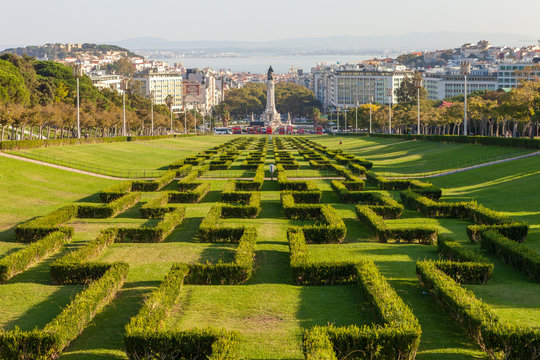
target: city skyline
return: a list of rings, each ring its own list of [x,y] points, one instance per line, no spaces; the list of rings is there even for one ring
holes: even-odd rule
[[[540,9],[540,4],[522,0],[515,0],[510,8],[500,1],[482,1],[470,2],[458,0],[442,9],[440,3],[412,0],[406,8],[396,0],[380,3],[361,1],[342,1],[339,6],[329,6],[326,2],[301,0],[293,2],[278,0],[268,3],[239,0],[224,2],[208,0],[202,2],[178,3],[167,0],[155,0],[150,7],[140,0],[113,2],[97,0],[88,8],[73,7],[72,2],[58,0],[46,3],[35,0],[28,0],[23,3],[11,2],[4,4],[0,38],[0,46],[15,46],[36,45],[53,42],[89,42],[112,43],[136,37],[149,37],[164,38],[174,41],[252,41],[261,42],[295,38],[311,38],[346,35],[350,36],[393,35],[418,32],[440,32],[438,31],[525,34],[527,40],[540,37],[540,30],[534,18]],[[504,6],[504,11],[491,11]],[[445,16],[438,16],[442,10]]]

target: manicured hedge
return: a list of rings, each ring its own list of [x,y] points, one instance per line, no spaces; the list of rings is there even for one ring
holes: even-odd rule
[[[511,240],[494,230],[489,230],[481,232],[481,246],[491,253],[501,258],[506,263],[525,275],[537,282],[540,282],[540,255],[534,250],[524,245]]]
[[[443,236],[440,236],[437,244],[439,253],[449,260],[461,262],[488,262],[488,260],[485,256],[481,255],[479,251],[464,247],[458,242],[450,240]]]
[[[59,250],[63,245],[71,240],[71,233],[65,233],[61,231],[57,231],[49,234],[42,239],[37,241],[18,251],[11,253],[0,260],[0,282],[4,283],[14,276],[22,272],[45,257]]]
[[[163,329],[163,323],[168,314],[178,300],[184,279],[189,270],[185,265],[173,266],[161,284],[146,300],[138,313],[126,326],[124,338],[124,344],[128,358],[132,360],[173,359],[196,359],[201,358],[213,360],[232,360],[241,358],[238,352],[238,334],[231,332],[210,329],[179,331],[167,330]]]
[[[420,281],[423,285],[450,313],[479,344],[488,354],[493,359],[534,359],[540,352],[540,330],[508,324],[497,317],[487,304],[476,298],[472,292],[462,287],[437,267],[434,261],[423,261],[416,264],[416,271]]]
[[[171,212],[166,213],[161,220],[153,227],[125,228],[116,228],[117,231],[116,242],[154,243],[162,242],[176,227],[182,223],[185,217],[185,208],[181,207],[182,208],[176,208]]]
[[[440,260],[435,262],[435,266],[453,279],[458,283],[463,284],[476,284],[481,285],[486,284],[491,276],[494,267],[492,263],[470,262],[458,262],[447,260]]]
[[[420,342],[420,337],[422,332],[418,321],[410,309],[400,298],[380,273],[374,263],[363,261],[357,265],[357,279],[359,286],[371,303],[379,320],[383,325],[357,327],[359,326],[337,327],[332,325],[325,327],[318,326],[305,331],[303,339],[303,350],[306,359],[314,360],[325,359],[337,359],[354,354],[354,358],[361,359],[414,359]]]
[[[198,232],[199,237],[199,241],[206,242],[236,243],[238,242],[243,234],[245,227],[243,226],[218,224],[219,220],[222,216],[222,209],[220,205],[215,205],[210,210],[207,215],[200,224]]]
[[[356,273],[355,264],[351,262],[337,262],[333,261],[321,262],[314,262],[309,260],[306,242],[304,233],[300,227],[290,227],[286,230],[289,243],[290,255],[290,263],[293,274],[293,279],[296,284],[301,285],[328,285],[347,284],[356,282]]]
[[[411,190],[406,190],[401,192],[401,196],[402,202],[425,215],[431,217],[441,217],[468,218],[472,221],[478,224],[491,225],[512,224],[513,222],[509,217],[504,214],[485,207],[473,201],[469,202],[450,203],[444,202],[438,202],[421,195]],[[520,233],[524,232],[522,226],[520,226]]]
[[[442,190],[439,188],[429,183],[422,182],[418,180],[400,179],[389,179],[375,174],[371,172],[366,172],[366,179],[371,182],[376,184],[380,189],[385,190],[405,190],[410,189],[427,197],[433,200],[438,200],[442,195]]]
[[[210,190],[210,183],[206,182],[193,182],[191,183],[184,183],[180,186],[185,186],[188,184],[193,190],[181,191],[169,191],[168,193],[169,203],[199,203]]]
[[[317,205],[303,204],[304,214],[309,217],[304,219],[317,219],[316,223],[311,225],[295,226],[303,231],[307,243],[341,243],[344,239],[347,233],[347,229],[342,219],[337,213],[334,208],[329,205]],[[315,216],[318,211],[318,215],[316,218],[311,216]]]
[[[202,263],[188,264],[189,272],[186,278],[186,283],[190,284],[213,285],[232,285],[245,283],[251,277],[253,270],[253,262],[255,255],[254,248],[257,237],[256,229],[252,227],[245,227],[239,242],[235,254],[235,260],[231,263]]]
[[[131,191],[132,185],[132,181],[122,181],[101,191],[100,194],[101,200],[106,203],[108,203],[126,195],[127,193]]]
[[[431,226],[401,227],[388,227],[382,217],[377,214],[373,209],[366,205],[357,205],[355,210],[360,221],[366,225],[375,232],[376,239],[380,242],[387,242],[391,241],[412,243],[414,242],[431,245],[437,241],[438,233],[436,228]]]
[[[74,251],[68,253],[61,258],[54,261],[50,266],[50,274],[52,279],[55,284],[86,284],[99,279],[113,266],[109,263],[90,262],[99,256],[110,244],[114,243],[117,233],[116,228],[109,228],[102,231],[95,239],[88,242],[88,243]]]
[[[73,234],[73,228],[69,227],[63,227],[60,225],[69,221],[77,216],[77,207],[74,205],[67,205],[48,214],[25,222],[19,225],[15,229],[15,236],[16,240],[25,243],[35,242],[53,232],[60,231],[70,234]]]
[[[529,225],[524,223],[514,222],[510,223],[495,225],[469,225],[467,228],[467,232],[469,239],[473,242],[479,242],[481,238],[481,233],[487,230],[492,229],[497,231],[509,239],[520,243],[525,241],[527,237],[528,233]]]
[[[194,136],[192,135],[161,135],[159,136],[132,136],[110,137],[75,138],[62,139],[26,140],[16,140],[0,141],[0,150],[6,150],[25,149],[54,146],[61,146],[81,144],[107,143],[144,140],[151,140],[158,139],[181,136]]]
[[[439,142],[460,143],[501,146],[512,147],[517,147],[535,149],[540,149],[540,140],[522,137],[520,138],[493,137],[487,136],[466,136],[444,135],[417,135],[413,134],[409,135],[405,134],[371,134],[368,136],[383,137],[390,137],[411,140],[418,140]]]
[[[74,203],[77,209],[77,218],[110,218],[134,206],[139,202],[141,196],[140,192],[126,193],[124,196],[105,204],[81,203]]]
[[[137,191],[148,192],[157,191],[161,189],[165,186],[172,182],[176,176],[177,171],[167,171],[166,173],[157,179],[152,181],[133,181],[131,191]]]
[[[222,211],[221,217],[226,218],[255,218],[260,213],[261,209],[260,203],[261,201],[261,196],[260,192],[234,192],[228,194],[241,194],[236,197],[237,201],[241,195],[242,199],[239,201],[240,205],[224,203],[221,205]],[[227,198],[231,199],[232,195]]]
[[[139,209],[142,218],[150,219],[161,218],[166,214],[176,209],[176,207],[171,206],[167,206],[169,199],[169,192],[160,192],[158,196],[141,206]]]
[[[93,282],[83,291],[77,294],[68,306],[41,330],[23,331],[17,329],[9,331],[0,332],[0,358],[7,360],[34,359],[54,359],[58,357],[62,350],[68,346],[92,321],[95,316],[102,311],[104,307],[110,303],[124,284],[128,271],[128,264],[116,263],[98,280]]]

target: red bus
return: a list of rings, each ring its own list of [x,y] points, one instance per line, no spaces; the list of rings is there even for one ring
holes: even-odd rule
[[[280,135],[286,134],[285,133],[285,127],[279,127],[278,132]]]
[[[306,131],[302,128],[301,128],[299,129],[298,130],[298,134],[304,134],[305,132]]]
[[[272,134],[272,129],[269,125],[266,129],[266,134]]]
[[[242,132],[242,130],[240,126],[233,126],[232,128],[233,134],[241,134]]]
[[[287,134],[293,134],[293,126],[287,126]]]
[[[321,127],[320,125],[316,127],[315,130],[316,134],[320,134],[319,135],[323,134],[323,130],[322,125]]]
[[[254,134],[254,128],[252,127],[248,127],[247,129],[247,133],[250,134]]]

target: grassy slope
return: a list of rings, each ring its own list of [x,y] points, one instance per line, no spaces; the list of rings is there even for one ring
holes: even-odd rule
[[[243,286],[188,286],[167,326],[182,328],[216,326],[240,331],[242,335],[242,352],[252,359],[301,359],[300,337],[303,329],[318,324],[334,323],[340,325],[371,322],[371,313],[354,287],[298,287],[291,284],[285,228],[291,222],[283,218],[275,183],[266,182],[263,190],[263,212],[254,220],[227,220],[227,222],[249,222],[258,228],[260,239],[256,246],[257,266],[253,279]],[[201,204],[187,205],[187,220],[162,244],[114,244],[99,259],[105,261],[123,260],[131,263],[128,281],[117,298],[65,352],[62,359],[123,359],[122,337],[124,324],[137,312],[142,300],[158,284],[173,261],[230,261],[232,247],[195,243],[194,238],[199,224],[213,203],[219,200],[219,192],[224,185],[224,181],[212,181],[212,190]],[[373,242],[370,234],[356,219],[353,206],[339,203],[327,181],[318,181],[318,186],[324,191],[323,202],[331,203],[343,217],[348,227],[347,243],[340,245],[310,245],[310,254],[323,260],[372,258],[403,299],[411,306],[421,322],[423,333],[418,359],[460,359],[483,358],[481,351],[420,287],[414,272],[415,260],[437,257],[435,246],[379,244]],[[81,288],[68,286],[56,287],[49,285],[48,266],[50,259],[13,279],[9,284],[0,286],[0,303],[4,305],[0,317],[2,327],[10,328],[16,325],[26,328],[41,326],[57,314],[65,303]],[[525,323],[540,324],[537,312],[538,296],[537,289],[519,274],[496,261],[496,273],[488,286],[471,288],[504,315]],[[76,237],[73,246],[81,245],[96,235],[101,227],[117,224],[139,226],[147,221],[139,218],[136,206],[112,220],[76,220]],[[61,171],[33,165],[39,170],[28,170],[31,174],[46,168],[44,179],[56,179],[58,188],[75,193],[70,202],[103,188],[109,181],[100,180],[102,186],[89,187],[96,179],[83,176],[72,178]],[[0,199],[0,206],[11,205],[9,212],[20,212],[32,217],[58,207],[66,198],[48,197],[47,193],[35,190],[31,193],[35,199],[22,199],[33,202],[50,202],[38,211],[8,200],[11,190],[5,190]],[[444,193],[450,196],[469,196],[462,187],[472,184],[471,194],[475,194],[474,185],[495,180],[474,176],[470,179],[443,177],[432,181],[445,181],[456,186]],[[449,219],[429,219],[431,223],[460,240],[464,240],[466,222]],[[19,183],[16,176],[6,179],[2,174],[19,171],[20,162],[9,160],[1,170],[0,179],[4,189],[14,189]],[[517,210],[510,205],[506,208],[497,206],[499,187],[506,183],[502,181],[490,187],[480,201],[496,209]],[[426,222],[417,213],[407,211],[399,222]],[[523,173],[533,172],[538,166],[523,159]],[[534,187],[534,175],[530,175],[531,183],[518,183]],[[539,219],[527,214],[529,221],[537,223]],[[493,175],[505,177],[504,172],[493,171]],[[370,145],[355,139],[359,147]],[[534,203],[524,211],[534,212]],[[154,195],[147,194],[142,201],[146,201]],[[507,197],[512,198],[510,185]],[[510,287],[513,291],[501,291]]]
[[[157,169],[164,168],[171,162],[193,155],[201,150],[208,148],[226,141],[230,137],[204,136],[135,142],[126,142],[99,144],[89,144],[29,149],[20,152],[50,157],[49,162],[59,162],[53,158],[62,159],[61,164],[66,165],[64,161],[69,160],[99,166],[123,169]]]
[[[357,155],[367,158],[375,163],[375,172],[398,177],[401,174],[419,174],[427,172],[435,172],[465,167],[498,159],[516,156],[532,152],[531,150],[505,147],[450,143],[435,143],[427,141],[410,141],[380,138],[364,138],[323,136],[325,137],[312,137],[313,140],[332,148],[339,148]]]

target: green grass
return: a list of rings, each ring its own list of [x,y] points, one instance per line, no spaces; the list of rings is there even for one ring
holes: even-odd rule
[[[121,170],[138,170],[145,169],[149,170],[166,169],[169,163],[194,155],[200,151],[222,143],[231,139],[228,137],[204,136],[170,139],[164,139],[148,141],[106,143],[102,144],[88,144],[39,148],[22,150],[11,152],[17,155],[23,155],[43,161],[81,169],[86,169],[94,172],[108,174],[114,169]]]
[[[353,154],[364,157],[374,162],[374,172],[387,176],[414,175],[419,175],[451,170],[470,166],[491,161],[517,156],[533,152],[532,150],[526,149],[468,144],[430,142],[426,141],[416,141],[380,138],[326,136],[324,137],[312,137],[313,140],[331,148],[342,149]]]
[[[317,325],[371,324],[373,320],[371,309],[356,286],[300,287],[293,284],[286,235],[287,225],[301,222],[284,219],[276,182],[266,181],[262,193],[262,213],[255,219],[221,219],[223,223],[247,224],[256,226],[259,236],[256,246],[256,263],[254,275],[244,286],[185,286],[179,302],[164,325],[176,329],[215,327],[238,331],[241,337],[241,352],[248,359],[302,359],[301,336],[304,329]],[[131,264],[127,282],[116,298],[66,350],[60,359],[126,359],[122,343],[124,325],[138,312],[142,302],[159,283],[174,262],[231,261],[235,246],[197,243],[197,228],[211,207],[218,201],[226,180],[212,180],[210,192],[200,204],[186,204],[186,220],[161,244],[113,244],[99,257],[99,261],[124,261]],[[323,192],[322,202],[331,204],[346,222],[348,232],[344,243],[337,245],[309,245],[310,256],[316,260],[372,260],[419,319],[423,331],[418,359],[470,359],[485,358],[484,353],[422,288],[416,279],[415,264],[417,260],[438,258],[436,246],[409,244],[382,244],[374,242],[373,235],[356,218],[353,204],[342,204],[332,190],[328,180],[315,180],[316,184]],[[98,201],[95,193],[113,182],[0,157],[0,223],[2,227],[0,249],[4,254],[24,246],[12,241],[12,228],[20,221],[46,213],[72,201]],[[443,187],[445,200],[475,199],[489,207],[502,210],[519,219],[540,225],[539,171],[540,158],[531,158],[429,180]],[[66,251],[59,252],[0,286],[0,326],[5,329],[41,327],[56,315],[84,287],[51,285],[48,269],[50,263]],[[540,326],[540,292],[538,286],[497,259],[489,257],[495,264],[495,272],[487,285],[469,287],[504,319],[527,326]],[[113,219],[77,219],[70,223],[76,230],[74,240],[67,248],[73,249],[93,239],[104,227],[153,225],[156,220],[139,219],[139,204]],[[452,219],[426,219],[416,212],[406,210],[400,220],[388,220],[389,224],[430,224],[467,246],[478,247],[468,241],[465,231],[468,221]],[[395,143],[389,139],[342,139],[350,150]],[[204,137],[152,141],[152,146],[138,145],[152,150],[158,146],[196,146],[191,142],[203,141]],[[535,224],[526,243],[537,249],[540,242],[540,226]],[[433,156],[423,148],[409,148],[409,152],[433,160]],[[316,141],[327,144],[336,141],[337,137],[315,137]],[[142,204],[154,197],[155,193],[143,194]],[[207,137],[225,142],[231,137]],[[297,160],[307,169],[305,160],[296,154]],[[423,169],[420,164],[412,162],[411,168]],[[389,192],[391,196],[398,198],[398,192]],[[435,153],[439,144],[431,144]],[[163,159],[156,159],[156,168]],[[175,189],[174,183],[166,188]]]

